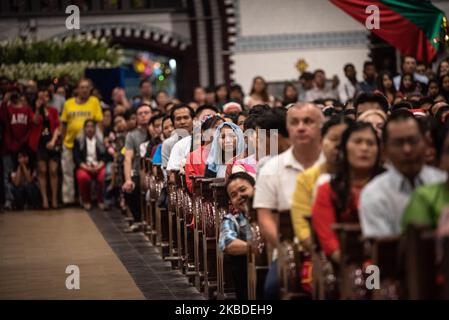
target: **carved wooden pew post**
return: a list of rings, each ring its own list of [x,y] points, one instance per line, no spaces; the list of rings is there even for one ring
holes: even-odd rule
[[[217,277],[216,270],[217,272],[215,225],[215,209],[213,203],[213,192],[210,185],[215,182],[220,182],[224,179],[201,179],[201,195],[204,202],[203,203],[201,214],[202,232],[203,254],[204,278],[204,294],[207,299],[214,298],[215,291],[217,287]]]
[[[169,232],[168,213],[164,203],[160,203],[156,205],[156,230],[157,234],[156,239],[156,245],[160,246],[162,258],[168,257],[169,253]],[[159,196],[161,195],[161,191],[164,185],[164,176],[160,165],[154,165],[156,175],[156,179],[161,190],[159,190]]]
[[[380,290],[375,289],[371,290],[371,298],[375,300],[392,300],[403,299],[402,285],[402,281],[400,269],[400,257],[399,259],[400,251],[400,237],[385,237],[381,238],[376,238],[368,239],[367,242],[369,243],[371,260],[373,265],[378,267],[380,272]]]
[[[438,290],[436,282],[437,268],[436,263],[435,240],[435,231],[428,227],[410,225],[405,232],[405,261],[406,279],[408,294],[408,299],[416,300],[427,299],[438,299]]]
[[[203,291],[204,287],[203,281],[204,279],[204,273],[202,239],[202,225],[201,221],[202,211],[202,201],[203,203],[201,192],[201,179],[204,177],[196,176],[191,177],[192,182],[193,198],[194,240],[194,246],[193,250],[195,271],[195,286],[199,291]]]
[[[361,228],[359,224],[349,223],[342,223],[340,224],[335,224],[333,227],[339,239],[340,245],[340,250],[341,254],[340,259],[339,273],[338,273],[340,288],[340,298],[345,300],[348,299],[367,299],[367,289],[365,285],[365,276],[363,268],[363,264],[365,260],[365,254],[363,240],[362,242]]]
[[[169,256],[166,257],[165,260],[172,262],[172,268],[178,268],[179,266],[180,258],[178,245],[177,228],[177,192],[176,186],[174,182],[167,178],[168,202],[168,221],[169,229],[168,227],[169,243]],[[176,172],[172,171],[168,174],[176,174]]]
[[[181,190],[183,193],[183,217],[184,221],[183,226],[183,236],[184,260],[185,274],[190,277],[194,277],[196,275],[195,271],[194,248],[194,239],[193,216],[194,210],[192,197],[189,193],[187,187],[185,174],[181,174]],[[194,278],[190,279],[193,283]]]
[[[247,261],[248,289],[248,300],[260,300],[264,298],[264,287],[265,279],[269,269],[267,253],[265,241],[261,235],[257,220],[257,211],[252,207],[253,197],[247,200],[247,209],[246,216],[250,224],[251,232],[251,240],[248,241]]]
[[[223,253],[219,248],[219,242],[218,244],[220,230],[220,226],[224,216],[229,212],[229,203],[226,188],[226,184],[223,180],[223,182],[210,184],[213,191],[213,195],[215,211],[215,229],[214,234],[216,241],[216,248],[215,250],[217,262],[217,299],[223,300],[235,298],[235,292],[232,274],[232,262],[231,257]]]
[[[301,289],[301,259],[298,245],[294,241],[295,236],[291,219],[290,211],[283,211],[278,213],[279,219],[279,224],[278,228],[279,232],[279,241],[278,252],[279,256],[278,261],[278,268],[280,283],[281,299],[286,300],[303,298],[304,296]]]

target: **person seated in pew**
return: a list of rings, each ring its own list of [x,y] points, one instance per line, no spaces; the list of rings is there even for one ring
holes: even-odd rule
[[[226,185],[226,190],[234,211],[225,215],[220,225],[219,244],[220,250],[231,256],[232,262],[232,272],[234,280],[237,299],[242,300],[247,299],[247,241],[251,238],[250,224],[245,214],[248,199],[253,197],[255,181],[250,175],[244,172],[232,173],[228,178]]]
[[[287,112],[286,121],[286,126],[290,141],[292,146],[278,155],[270,157],[257,174],[256,187],[253,206],[257,211],[259,225],[262,235],[272,247],[277,248],[279,237],[277,218],[278,212],[290,210],[293,191],[297,174],[325,160],[321,151],[320,136],[320,129],[324,121],[324,117],[319,107],[312,103],[299,102],[290,107]],[[265,281],[264,298],[271,300],[278,299],[280,294],[277,266],[277,249],[273,253],[273,257],[270,268]],[[273,154],[282,150],[269,150]],[[282,138],[282,129],[277,136]],[[281,143],[278,148],[281,149]]]
[[[402,229],[404,232],[408,225],[413,224],[427,225],[433,227],[437,226],[441,217],[449,211],[449,181],[447,178],[445,181],[438,183],[420,187],[415,190],[411,196],[410,201],[405,209],[402,221]],[[436,150],[436,154],[440,169],[444,171],[449,177],[449,122],[439,126],[433,133],[433,139]]]
[[[362,191],[360,201],[360,219],[363,236],[368,237],[376,237],[397,236],[401,234],[402,215],[413,191],[420,186],[443,182],[446,180],[446,173],[430,166],[425,165],[425,151],[427,147],[423,128],[410,111],[406,110],[396,110],[390,116],[385,125],[383,135],[383,142],[384,153],[389,163],[387,171],[373,179]]]
[[[292,200],[291,214],[292,222],[295,231],[295,235],[301,242],[307,250],[311,248],[310,239],[311,235],[309,222],[305,219],[310,216],[315,193],[318,186],[330,180],[331,174],[334,174],[336,169],[336,163],[338,152],[338,146],[340,143],[342,134],[354,121],[341,115],[337,115],[332,117],[325,123],[321,129],[321,145],[326,161],[310,168],[297,175],[296,180],[296,185]]]
[[[190,106],[183,104],[177,104],[170,110],[170,115],[174,128],[171,134],[171,136],[162,143],[161,153],[162,159],[162,167],[164,170],[167,168],[168,164],[170,158],[175,144],[183,138],[187,137],[191,135],[193,130],[193,120],[195,116],[195,112]]]
[[[189,191],[192,192],[192,180],[189,178],[192,176],[204,176],[206,168],[206,161],[209,154],[214,130],[225,121],[220,117],[221,116],[216,115],[209,118],[202,124],[201,129],[203,138],[202,145],[198,148],[187,155],[186,159],[185,170],[186,184]],[[212,135],[209,133],[212,132]]]
[[[166,140],[170,138],[174,128],[171,118],[169,115],[167,115],[163,117],[162,122],[162,141]],[[149,157],[154,165],[161,165],[162,163],[162,146],[163,142],[162,142],[153,148],[153,149]]]
[[[312,207],[312,225],[317,235],[318,240],[323,251],[334,263],[340,263],[340,256],[339,243],[337,236],[331,227],[336,223],[358,223],[358,210],[360,193],[363,188],[370,180],[383,171],[381,163],[380,141],[375,130],[371,124],[363,122],[356,122],[348,127],[343,133],[341,140],[335,174],[330,181],[321,185],[317,190],[316,197]]]
[[[238,159],[243,156],[245,148],[244,137],[240,127],[231,122],[224,122],[216,128],[208,157],[206,163],[206,167],[205,176],[213,178],[223,178],[230,175],[233,163]]]
[[[180,171],[184,166],[187,155],[201,146],[201,124],[209,118],[217,114],[218,110],[214,107],[209,105],[203,105],[198,108],[196,112],[195,116],[193,120],[193,130],[191,130],[189,135],[184,137],[176,143],[174,145],[170,153],[170,154],[166,169],[168,171]]]

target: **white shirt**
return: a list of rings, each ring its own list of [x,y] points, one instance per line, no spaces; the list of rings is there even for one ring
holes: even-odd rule
[[[345,81],[340,84],[338,88],[338,93],[340,101],[344,104],[350,99],[354,98],[354,97],[356,93],[359,89],[357,86],[357,84],[355,85],[348,79],[346,77]]]
[[[89,164],[97,164],[96,145],[96,138],[94,137],[91,139],[90,140],[87,136],[86,139],[87,148],[86,163]]]
[[[395,236],[401,234],[401,224],[403,213],[407,205],[414,188],[424,185],[442,182],[446,180],[446,173],[429,166],[424,166],[415,179],[413,188],[409,180],[405,177],[391,165],[388,170],[375,178],[365,186],[361,193],[359,214],[363,235],[367,237],[376,237]]]
[[[290,210],[292,197],[296,183],[296,177],[300,172],[304,171],[303,165],[296,160],[293,154],[293,147],[290,147],[289,149],[277,156],[273,157],[265,163],[260,171],[256,183],[254,200],[253,204],[254,208],[266,208],[278,211]],[[322,153],[314,165],[320,164],[325,160]]]
[[[179,138],[179,137],[174,130],[171,136],[171,137],[165,140],[162,144],[161,157],[162,155],[162,168],[166,168],[170,157],[171,151],[174,145],[178,142]]]
[[[187,136],[176,143],[171,150],[171,151],[166,170],[175,170],[177,171],[181,169],[183,160],[185,160],[189,153],[190,153],[192,140],[192,136]]]

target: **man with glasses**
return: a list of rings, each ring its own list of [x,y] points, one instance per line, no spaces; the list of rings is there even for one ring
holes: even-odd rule
[[[140,193],[140,179],[139,175],[140,169],[140,145],[147,140],[148,136],[147,130],[147,126],[152,115],[151,105],[143,103],[138,106],[136,110],[137,120],[137,128],[127,134],[125,144],[125,153],[124,170],[125,182],[122,187],[125,194],[126,203],[132,214],[135,222],[125,231],[130,232],[137,231],[139,228],[142,217],[141,218]]]
[[[375,178],[362,190],[360,204],[360,218],[363,235],[367,237],[376,237],[395,236],[401,234],[401,224],[403,212],[414,189],[423,185],[442,182],[446,180],[446,174],[438,169],[425,165],[425,154],[426,144],[423,130],[419,123],[409,110],[398,110],[393,112],[384,127],[383,132],[384,152],[388,161],[388,170]]]

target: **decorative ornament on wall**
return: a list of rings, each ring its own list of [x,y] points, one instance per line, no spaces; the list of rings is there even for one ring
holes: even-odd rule
[[[298,59],[298,60],[296,64],[296,68],[301,74],[306,71],[309,66],[307,62],[306,63],[305,59],[302,58]]]
[[[136,57],[133,64],[134,66],[134,70],[138,73],[144,76],[150,76],[153,72],[154,63],[150,58],[149,54],[147,53],[141,53],[136,56]]]

